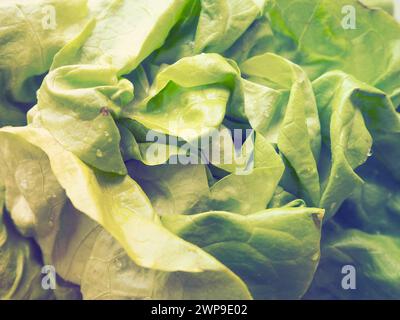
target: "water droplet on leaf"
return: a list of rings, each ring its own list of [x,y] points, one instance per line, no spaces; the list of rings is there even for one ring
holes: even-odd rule
[[[100,158],[103,157],[103,152],[99,149],[97,149],[96,154],[96,156]]]
[[[27,188],[28,190],[29,186],[28,180],[25,179],[20,182],[20,186],[21,188],[26,190]]]
[[[116,259],[114,262],[114,265],[117,270],[120,270],[123,266],[123,264],[121,260],[120,259]]]

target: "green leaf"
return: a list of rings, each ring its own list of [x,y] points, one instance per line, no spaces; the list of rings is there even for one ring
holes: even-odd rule
[[[363,3],[369,7],[374,8],[381,8],[388,12],[389,14],[393,15],[394,13],[394,6],[395,2],[391,0],[362,0]]]
[[[175,214],[182,214],[188,212],[201,197],[207,197],[209,194],[209,188],[206,173],[205,165],[195,165],[169,164],[157,166],[146,166],[136,161],[127,163],[129,173],[132,178],[139,183],[150,199],[154,209],[160,216]]]
[[[79,35],[63,47],[57,54],[52,65],[52,71],[45,79],[40,89],[38,105],[42,125],[68,150],[72,152],[85,162],[103,171],[126,175],[126,170],[119,149],[120,136],[113,119],[119,117],[122,108],[133,99],[133,84],[125,79],[120,79],[121,75],[131,72],[154,50],[162,45],[169,31],[176,22],[187,0],[149,1],[137,1],[115,0],[103,4],[104,8],[98,7],[96,17],[92,18]],[[127,32],[118,32],[114,25],[117,21]]]
[[[278,186],[276,189],[274,194],[268,206],[268,208],[278,208],[288,206],[305,206],[305,202],[304,201],[300,199],[296,199],[296,197],[283,189],[282,187]]]
[[[4,169],[1,172],[0,178],[4,183],[6,190],[6,205],[12,219],[17,228],[23,235],[33,237],[40,246],[44,263],[51,264],[52,260],[51,257],[57,232],[60,227],[59,220],[59,216],[65,202],[65,193],[57,181],[51,170],[49,160],[40,149],[34,146],[17,136],[7,133],[2,132],[0,136],[0,148],[1,152],[0,161],[1,165]]]
[[[195,213],[206,211],[228,209],[232,212],[247,214],[265,209],[273,195],[284,170],[283,163],[272,146],[266,142],[262,136],[257,136],[255,143],[251,150],[254,155],[254,162],[247,172],[236,172],[233,164],[233,172],[209,186],[206,173],[205,166],[200,164],[173,164],[169,163],[161,166],[145,166],[135,161],[128,163],[128,169],[130,176],[138,182],[149,197],[157,213],[162,216],[170,214]],[[226,170],[227,165],[218,165],[217,166]],[[251,162],[251,157],[245,162]]]
[[[360,167],[357,172],[364,181],[363,185],[357,189],[350,198],[345,201],[335,217],[335,221],[346,228],[356,228],[369,233],[376,233],[397,236],[400,225],[400,187],[398,181],[395,180],[391,171],[380,163],[375,157],[371,157],[364,166]]]
[[[344,200],[358,187],[362,184],[362,181],[353,170],[363,164],[371,153],[372,143],[372,138],[376,139],[376,146],[382,145],[378,142],[388,134],[398,134],[400,127],[399,118],[389,98],[381,91],[365,84],[342,72],[329,72],[313,82],[320,114],[324,151],[319,166],[322,179],[323,191],[320,206],[327,209],[327,218],[331,217],[336,211]]]
[[[82,277],[82,291],[85,299],[153,299],[164,300],[169,299],[180,300],[187,299],[192,300],[225,299],[249,299],[250,295],[241,286],[239,282],[217,273],[210,271],[205,271],[197,273],[179,272],[166,272],[140,267],[130,259],[122,248],[104,229],[97,237]]]
[[[196,35],[194,41],[194,50],[196,53],[205,52],[214,52],[219,53],[228,49],[246,30],[264,11],[265,4],[266,0],[201,0],[201,6],[202,6],[197,27]]]
[[[174,144],[167,144],[167,137],[164,135],[154,136],[154,142],[149,141],[141,142],[135,137],[142,135],[128,122],[134,122],[128,119],[124,119],[118,126],[121,137],[120,148],[124,161],[134,160],[138,160],[147,165],[151,166],[160,165],[165,163],[172,158],[186,155],[186,151]]]
[[[163,44],[169,32],[179,19],[180,15],[188,0],[168,0],[164,1],[154,0],[138,0],[134,1],[122,0],[112,0],[100,3],[96,9],[97,13],[85,27],[78,36],[77,36],[58,52],[53,62],[52,69],[67,65],[93,65],[114,68],[118,76],[131,72],[149,55]],[[119,28],[123,28],[125,32],[119,32]]]
[[[300,0],[293,4],[285,0],[273,0],[274,4],[268,12],[269,19],[276,38],[288,41],[294,41],[296,45],[295,63],[306,66],[312,81],[326,71],[338,69],[352,75],[361,81],[365,82],[385,91],[390,95],[399,87],[397,80],[400,74],[399,36],[400,26],[391,16],[382,10],[368,8],[359,1],[353,0],[340,0],[336,1],[324,0]],[[349,11],[341,12],[345,6],[353,6],[356,15],[355,28],[344,28]]]
[[[22,110],[7,101],[6,99],[2,98],[3,93],[0,93],[0,127],[11,125],[12,126],[24,125],[26,123],[25,116],[25,115]]]
[[[400,246],[400,238],[376,234],[368,234],[358,230],[352,229],[347,230],[339,231],[322,245],[321,252],[321,261],[312,286],[305,298],[312,299],[398,299],[400,296],[400,290],[398,285],[400,272],[399,268]],[[343,278],[346,274],[341,273],[342,269],[345,265],[350,265],[355,268],[356,276],[356,290],[344,290],[341,285]]]
[[[257,80],[263,84],[268,84],[282,93],[275,92],[271,100],[265,99],[264,108],[258,110],[251,116],[256,118],[264,117],[262,126],[258,125],[258,130],[270,143],[277,143],[279,150],[289,162],[294,171],[303,191],[303,195],[312,205],[317,205],[320,198],[320,189],[317,165],[320,149],[320,127],[317,106],[311,84],[303,70],[289,61],[276,55],[267,53],[263,55],[254,57],[244,62],[241,66],[243,73],[252,79]],[[279,101],[279,95],[289,95],[283,106]],[[269,100],[272,105],[267,105]]]
[[[282,161],[272,146],[261,136],[257,134],[253,148],[253,152],[254,162],[247,172],[243,171],[238,172],[234,171],[216,182],[210,187],[209,194],[199,198],[198,202],[188,212],[195,213],[213,210],[228,210],[232,212],[243,214],[250,214],[265,209],[273,196],[284,171],[284,167]],[[220,167],[226,170],[226,164]],[[247,159],[247,162],[252,160]]]
[[[0,34],[0,58],[1,64],[0,78],[5,79],[5,92],[14,99],[21,102],[31,102],[35,100],[35,90],[37,86],[33,78],[48,71],[54,56],[66,43],[76,36],[80,29],[86,23],[89,14],[86,0],[75,0],[66,2],[58,0],[19,1],[2,1],[0,8],[0,19],[2,23]]]
[[[74,208],[70,201],[67,202],[58,218],[59,223],[62,227],[58,229],[57,235],[54,240],[51,262],[54,266],[59,276],[63,279],[77,285],[82,285],[82,277],[87,264],[98,234],[103,230],[99,224]]]
[[[187,216],[183,215],[163,216],[162,221],[166,227],[186,240],[199,246],[214,256],[231,269],[243,279],[256,299],[296,299],[302,296],[310,284],[319,259],[319,246],[321,222],[323,215],[323,210],[310,208],[282,208],[263,211],[246,216],[224,212],[210,212]]]
[[[400,182],[400,162],[396,160],[400,158],[400,131],[397,129],[390,132],[382,132],[375,137],[375,143],[374,148],[376,156],[391,172],[392,175]],[[399,120],[399,113],[397,113],[397,117]]]
[[[122,107],[133,98],[133,86],[127,79],[118,80],[115,74],[115,70],[111,68],[103,68],[82,65],[61,67],[49,73],[45,79],[38,93],[38,109],[41,125],[50,131],[55,138],[63,147],[72,152],[85,162],[103,171],[126,175],[126,169],[119,149],[120,135],[114,119],[119,117]]]
[[[159,72],[150,90],[148,97],[141,101],[137,101],[124,112],[123,116],[135,120],[151,130],[181,138],[187,141],[193,140],[219,127],[224,119],[230,92],[239,71],[222,57],[215,54],[203,54],[192,57],[181,59],[173,65],[167,67]]]
[[[166,63],[171,64],[182,58],[192,56],[204,52],[221,54],[235,44],[242,34],[261,18],[265,10],[266,0],[260,0],[200,0],[198,1],[189,1],[188,5],[181,20],[171,32],[165,44],[156,53],[154,61],[158,64]]]
[[[203,273],[216,278],[235,287],[237,291],[237,298],[251,298],[246,287],[239,278],[219,262],[197,247],[178,238],[163,227],[155,214],[147,197],[136,183],[128,176],[123,177],[115,175],[102,173],[95,169],[91,169],[70,152],[66,151],[48,132],[39,128],[26,127],[22,128],[3,128],[0,135],[5,139],[10,135],[15,135],[41,149],[49,159],[52,170],[59,183],[65,190],[68,197],[76,209],[84,213],[105,228],[122,246],[133,261],[141,267],[168,272]]]
[[[53,299],[53,292],[50,290],[44,290],[41,285],[42,278],[41,269],[41,265],[37,258],[36,247],[27,239],[22,237],[16,230],[7,214],[3,209],[5,200],[5,187],[0,183],[0,300],[17,299]]]

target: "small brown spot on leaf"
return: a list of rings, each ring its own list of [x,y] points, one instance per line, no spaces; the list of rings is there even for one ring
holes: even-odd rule
[[[100,110],[100,114],[104,116],[108,116],[110,113],[109,109],[106,107],[102,107]]]
[[[317,228],[320,229],[321,227],[321,218],[320,214],[314,213],[313,212],[312,217],[313,221]]]

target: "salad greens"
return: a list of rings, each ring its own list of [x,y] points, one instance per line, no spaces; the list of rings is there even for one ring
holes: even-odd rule
[[[0,4],[0,204],[0,299],[400,299],[400,25],[391,15],[390,1],[318,0],[3,0]],[[357,273],[357,289],[344,290],[342,267],[353,266]],[[46,287],[49,267],[55,271],[56,288]],[[349,24],[348,8],[354,11],[356,19]]]

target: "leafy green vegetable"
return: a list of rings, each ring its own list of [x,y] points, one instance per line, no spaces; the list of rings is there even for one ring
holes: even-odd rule
[[[170,29],[174,24],[186,1],[182,0],[164,1],[161,6],[159,0],[151,1],[110,1],[85,27],[81,33],[58,52],[52,65],[52,70],[45,79],[39,92],[38,103],[42,125],[49,130],[60,143],[83,160],[101,170],[121,174],[127,174],[118,148],[120,139],[114,120],[119,117],[121,110],[133,97],[133,87],[129,81],[117,77],[131,71],[148,55],[162,44]],[[117,20],[127,31],[119,34],[111,27]],[[88,130],[92,132],[85,141],[77,144],[76,141]],[[130,12],[134,12],[137,17],[131,17]],[[135,43],[127,46],[131,41]]]
[[[38,94],[38,108],[41,124],[49,130],[56,139],[84,161],[100,169],[120,174],[127,173],[119,149],[120,135],[112,115],[119,116],[122,106],[128,102],[133,95],[133,88],[131,83],[125,79],[118,80],[113,69],[100,69],[90,66],[71,67],[67,66],[56,69],[48,74]],[[81,87],[81,80],[85,78],[85,88]],[[82,140],[82,134],[86,135]]]
[[[68,2],[56,0],[39,0],[30,2],[22,0],[12,1],[7,0],[0,5],[0,17],[2,24],[0,36],[3,40],[0,45],[1,75],[5,82],[5,93],[9,93],[14,100],[21,102],[34,102],[36,87],[34,77],[48,71],[55,54],[78,33],[86,21],[89,14],[86,0],[76,0]],[[56,16],[56,21],[50,21],[52,13]],[[52,25],[56,23],[56,28]]]
[[[0,299],[400,299],[400,212],[400,26],[392,16],[393,4],[386,0],[269,0],[3,0],[0,5],[0,222]],[[47,290],[42,284],[48,270],[55,270],[56,290]],[[356,272],[354,289],[345,287],[349,270]]]
[[[359,230],[349,229],[335,234],[332,240],[328,240],[321,250],[322,259],[314,283],[306,297],[310,298],[325,299],[395,299],[399,297],[399,258],[400,242],[398,237],[392,237],[384,235],[366,233]],[[343,276],[341,271],[344,265],[350,265],[354,267],[357,272],[356,290],[344,290],[341,285]]]
[[[103,231],[97,238],[96,242],[86,266],[82,282],[82,291],[86,299],[194,299],[247,299],[251,298],[246,288],[239,281],[232,277],[211,271],[206,271],[198,273],[190,273],[178,271],[172,272],[159,271],[153,268],[143,268],[135,264],[115,240],[107,233]]]
[[[45,299],[52,298],[52,292],[43,290],[41,286],[41,266],[37,258],[33,244],[28,240],[24,238],[16,231],[6,213],[3,209],[5,197],[5,189],[3,185],[0,188],[0,269],[0,299]]]
[[[367,161],[366,165],[360,168],[357,173],[364,179],[365,183],[357,189],[355,193],[346,201],[335,217],[335,221],[327,225],[321,251],[322,259],[315,280],[306,297],[321,299],[397,299],[399,295],[398,278],[398,253],[400,246],[398,235],[398,230],[400,223],[400,185],[387,169],[373,156]],[[341,286],[342,268],[346,265],[354,266],[356,273],[356,290],[344,290]]]
[[[386,91],[390,95],[398,89],[398,81],[400,69],[399,56],[399,35],[400,27],[398,23],[382,10],[372,10],[367,8],[359,1],[353,1],[341,0],[333,2],[328,0],[306,0],[298,1],[293,5],[285,0],[273,0],[273,7],[268,13],[272,29],[277,38],[283,37],[288,38],[296,44],[295,62],[307,66],[312,79],[329,70],[339,69],[354,76],[361,81],[366,82]],[[353,6],[356,12],[356,28],[349,29],[343,28],[342,22],[345,17],[341,9],[346,6]]]
[[[380,140],[382,136],[398,134],[400,127],[399,117],[387,95],[383,92],[358,81],[352,77],[342,73],[333,72],[325,74],[313,83],[317,97],[317,102],[319,106],[321,122],[326,129],[322,132],[323,142],[331,149],[332,159],[329,171],[324,164],[324,169],[329,172],[329,176],[325,181],[326,186],[321,201],[321,207],[329,208],[331,212],[337,209],[343,200],[362,183],[361,179],[355,174],[354,169],[366,161],[371,152],[373,138],[375,138],[377,148],[381,145]]]
[[[264,0],[234,0],[230,1],[224,0],[201,0],[201,11],[195,37],[194,48],[195,52],[222,52],[229,48],[251,24],[251,23],[263,13],[266,1]]]
[[[182,59],[175,64],[162,70],[156,77],[154,86],[150,90],[149,96],[144,100],[132,105],[132,112],[128,112],[123,115],[132,118],[151,130],[179,137],[185,140],[189,141],[209,132],[209,130],[218,128],[222,123],[230,94],[229,89],[223,86],[232,86],[238,70],[218,55],[211,54],[209,55],[200,55]],[[189,74],[189,70],[195,73],[195,77]]]
[[[285,99],[287,102],[285,113],[278,109],[282,105],[276,104],[270,109],[274,110],[268,114],[270,117],[259,131],[266,137],[271,139],[278,147],[281,152],[288,161],[295,172],[302,188],[304,197],[314,205],[318,204],[320,194],[319,179],[316,162],[319,156],[320,148],[320,125],[318,119],[318,112],[311,84],[303,70],[298,67],[287,60],[275,55],[266,53],[268,54],[254,57],[244,62],[241,66],[244,72],[250,79],[255,78],[260,78],[259,82],[264,82],[274,88],[279,90],[282,95],[289,95]],[[275,133],[277,137],[270,137]],[[253,116],[258,117],[257,112]]]
[[[49,69],[55,54],[80,31],[86,22],[89,14],[86,0],[76,0],[67,2],[58,0],[12,1],[7,0],[0,3],[0,19],[2,23],[0,35],[0,125],[25,125],[25,112],[34,104],[36,97],[36,91],[40,85],[38,78]]]
[[[302,208],[283,208],[281,209],[272,209],[249,215],[243,216],[226,212],[211,212],[192,215],[166,216],[162,218],[164,225],[185,239],[196,244],[217,258],[239,275],[247,284],[254,298],[258,299],[273,298],[298,298],[303,295],[311,280],[319,258],[319,247],[320,229],[323,213],[322,209]]]
[[[173,235],[160,225],[159,217],[155,215],[149,201],[143,192],[135,182],[127,176],[121,177],[94,171],[88,167],[71,153],[63,149],[48,132],[42,129],[22,128],[4,130],[2,136],[6,139],[10,134],[25,138],[30,143],[43,150],[41,157],[47,155],[52,169],[59,182],[63,187],[74,206],[104,227],[120,242],[133,261],[141,266],[163,271],[208,272],[213,274],[222,281],[233,282],[241,298],[250,297],[244,284],[228,269],[203,251]],[[157,245],[153,240],[154,236],[157,240]]]

